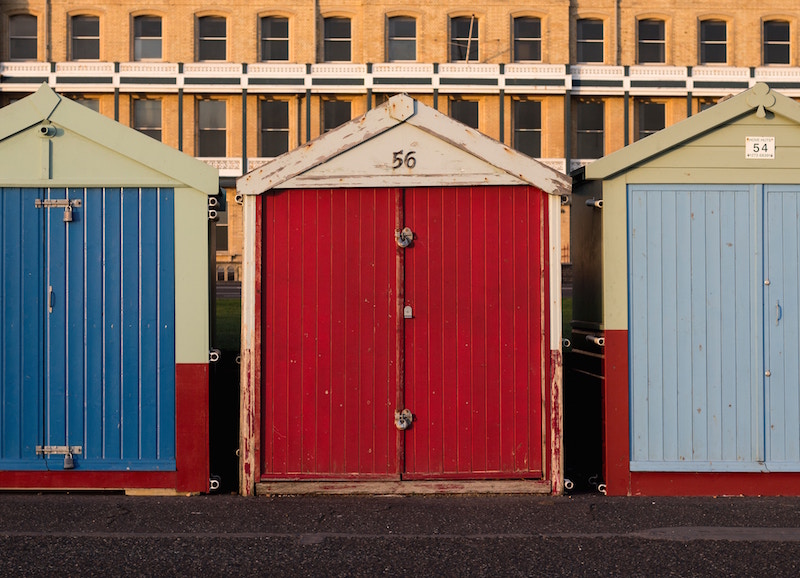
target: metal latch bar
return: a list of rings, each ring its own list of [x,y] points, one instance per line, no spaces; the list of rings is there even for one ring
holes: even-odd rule
[[[70,454],[75,455],[82,455],[82,446],[46,446],[36,445],[36,455],[66,455]]]
[[[78,207],[82,206],[82,199],[35,199],[35,208],[55,208]]]

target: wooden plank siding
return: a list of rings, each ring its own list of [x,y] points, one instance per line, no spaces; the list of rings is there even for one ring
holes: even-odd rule
[[[631,398],[631,470],[695,471],[727,469],[761,469],[757,462],[763,459],[759,438],[761,423],[757,413],[762,382],[759,360],[761,342],[759,252],[758,228],[754,204],[759,197],[751,186],[635,186],[631,186],[629,199]]]

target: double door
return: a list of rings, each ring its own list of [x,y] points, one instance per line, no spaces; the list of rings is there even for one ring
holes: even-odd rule
[[[0,276],[2,328],[0,347],[0,402],[0,470],[169,470],[175,467],[174,261],[172,191],[168,189],[58,189],[0,188],[2,208]]]
[[[800,471],[800,239],[800,186],[736,185],[681,186],[639,185],[630,187],[629,197],[631,398],[631,469],[641,471]]]
[[[541,191],[527,187],[298,190],[278,191],[262,196],[262,319],[261,472],[264,479],[388,479],[541,477],[544,440],[544,324],[545,290]]]

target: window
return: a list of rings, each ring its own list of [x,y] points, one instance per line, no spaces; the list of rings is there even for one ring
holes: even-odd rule
[[[600,63],[604,62],[604,38],[603,21],[598,19],[579,19],[577,22],[577,63]]]
[[[647,19],[643,19],[638,22],[638,62],[643,64],[652,63],[665,63],[665,24],[663,20]]]
[[[520,17],[514,19],[514,41],[513,46],[514,51],[513,58],[515,62],[526,61],[541,61],[541,19],[532,17]]]
[[[709,108],[710,108],[716,104],[716,100],[712,98],[697,98],[698,106],[698,112],[701,112]]]
[[[100,112],[100,103],[99,99],[94,98],[76,97],[72,100],[86,107],[95,112]]]
[[[132,127],[158,141],[162,141],[162,129],[161,124],[162,120],[161,109],[161,101],[156,99],[135,99],[133,102],[133,112]]]
[[[349,18],[333,17],[324,19],[324,60],[327,62],[349,62],[351,59],[351,22]]]
[[[216,233],[215,237],[216,245],[216,252],[227,252],[229,248],[229,235],[228,216],[228,212],[223,210],[217,210],[218,219],[215,224]]]
[[[261,61],[289,61],[289,26],[287,18],[279,17],[265,17],[261,19]]]
[[[479,111],[478,101],[474,101],[458,99],[452,99],[450,102],[450,117],[476,130],[478,129],[479,119],[478,115]]]
[[[388,62],[405,61],[416,61],[416,20],[411,17],[393,17],[388,19]]]
[[[227,56],[226,45],[226,19],[222,17],[202,17],[198,19],[198,61],[225,61]]]
[[[288,101],[262,100],[260,105],[261,121],[261,157],[275,157],[289,151],[289,105]]]
[[[513,144],[514,149],[534,158],[539,158],[541,155],[541,102],[529,100],[515,100],[513,104],[514,135]]]
[[[30,15],[23,14],[19,15],[14,15],[9,18],[9,55],[11,60],[36,60],[38,56],[37,25],[37,17]]]
[[[162,57],[162,21],[160,17],[156,16],[139,16],[134,19],[134,61],[151,60],[160,60]]]
[[[198,103],[197,157],[223,157],[227,156],[226,129],[226,102],[221,100],[201,99]]]
[[[765,21],[763,24],[763,59],[765,65],[774,64],[783,64],[788,65],[790,62],[790,29],[789,22],[781,21]]]
[[[701,22],[700,38],[700,64],[725,64],[727,61],[727,25],[725,21],[715,20],[707,20]]]
[[[71,47],[71,54],[72,60],[99,60],[100,54],[99,18],[94,16],[76,16],[71,19],[72,42]]]
[[[665,126],[665,103],[654,102],[646,99],[638,101],[637,122],[637,140],[644,138],[664,128]]]
[[[594,100],[578,100],[576,104],[576,158],[582,159],[601,158],[604,154],[604,102]]]
[[[335,100],[323,100],[323,132],[329,131],[345,123],[351,119],[351,104],[349,101]]]
[[[478,18],[472,17],[457,17],[451,19],[450,42],[450,62],[477,62],[479,53],[479,25]]]

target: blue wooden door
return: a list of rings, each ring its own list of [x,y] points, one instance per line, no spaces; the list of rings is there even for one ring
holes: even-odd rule
[[[764,384],[766,413],[765,442],[766,468],[771,471],[800,471],[800,186],[772,186],[765,187],[765,237],[764,312],[765,334],[764,341],[765,359]]]
[[[629,229],[629,260],[631,451],[631,471],[762,471],[764,456],[763,346],[761,252],[761,186],[671,186],[630,186],[628,197]]]
[[[175,468],[174,249],[173,192],[169,189],[6,189],[2,189],[0,284],[2,290],[0,359],[2,408],[0,415],[0,470],[59,469],[72,466],[77,470],[171,470]]]

